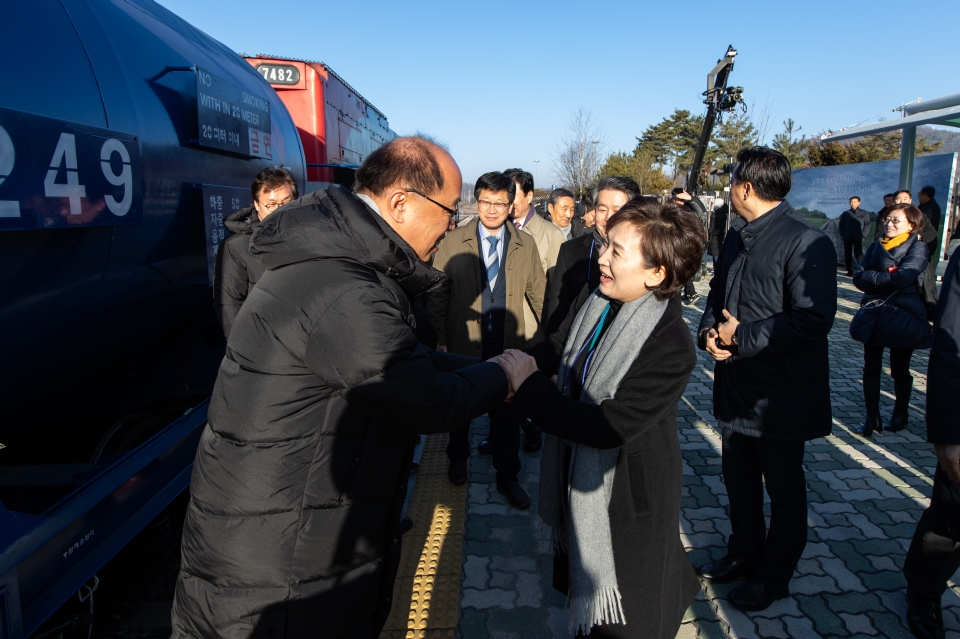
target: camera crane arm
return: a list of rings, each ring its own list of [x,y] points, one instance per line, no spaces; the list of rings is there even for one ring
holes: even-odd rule
[[[743,87],[727,87],[728,78],[733,69],[735,58],[738,53],[730,44],[725,55],[708,74],[708,89],[703,95],[707,110],[687,182],[687,192],[696,198],[700,190],[701,170],[707,147],[710,141],[719,114],[731,111],[742,102]]]

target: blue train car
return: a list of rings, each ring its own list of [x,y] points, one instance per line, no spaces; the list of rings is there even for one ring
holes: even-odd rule
[[[0,38],[7,52],[0,73],[0,380],[5,411],[0,424],[0,638],[27,637],[188,484],[197,438],[205,420],[206,402],[224,346],[218,327],[211,322],[211,262],[223,233],[221,218],[250,201],[249,184],[267,166],[287,166],[304,189],[307,169],[296,125],[272,87],[240,56],[150,0],[35,0],[4,3],[0,11]],[[136,412],[158,398],[177,395],[176,412]]]

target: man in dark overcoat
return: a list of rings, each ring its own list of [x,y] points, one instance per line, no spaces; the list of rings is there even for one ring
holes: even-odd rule
[[[728,601],[742,610],[761,610],[789,594],[789,582],[805,546],[807,534],[806,483],[802,465],[805,441],[830,434],[832,425],[827,338],[837,309],[836,254],[830,238],[801,219],[785,199],[792,185],[790,163],[782,154],[762,146],[741,150],[732,176],[731,205],[737,216],[724,241],[698,332],[699,346],[715,358],[714,413],[722,429],[722,470],[730,504],[731,535],[728,540],[728,555],[699,569],[701,577],[721,584],[747,576],[748,580],[728,594]],[[763,509],[764,485],[771,500],[771,524],[767,531]]]
[[[420,138],[398,138],[372,152],[357,173],[356,194],[336,186],[314,192],[266,218],[252,234],[251,252],[267,270],[238,313],[229,337],[194,464],[172,618],[172,637],[377,638],[389,614],[402,543],[398,528],[417,433],[441,432],[496,407],[507,397],[508,381],[499,365],[470,359],[467,368],[417,343],[415,299],[440,283],[444,275],[426,264],[444,233],[452,227],[463,181],[451,155]]]
[[[960,394],[960,251],[955,250],[943,278],[928,365],[926,413],[928,441],[934,444],[937,459],[930,507],[924,511],[918,524],[904,566],[904,575],[907,581],[908,625],[915,636],[923,639],[944,638],[944,629],[941,611],[941,599],[949,579],[960,566],[960,412],[956,399]]]
[[[854,196],[849,199],[850,208],[841,214],[838,221],[838,230],[844,242],[844,257],[847,276],[852,276],[854,269],[863,257],[863,239],[869,228],[870,220],[869,214],[864,211],[860,210],[860,197]]]

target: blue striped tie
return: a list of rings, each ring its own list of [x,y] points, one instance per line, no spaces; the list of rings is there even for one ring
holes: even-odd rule
[[[499,261],[497,251],[498,238],[493,236],[489,236],[486,238],[490,243],[490,248],[486,257],[485,262],[489,286],[491,291],[494,289],[499,269]]]

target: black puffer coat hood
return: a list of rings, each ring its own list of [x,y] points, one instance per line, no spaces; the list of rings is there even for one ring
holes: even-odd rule
[[[503,401],[509,386],[500,366],[429,351],[417,341],[414,296],[439,283],[441,274],[418,260],[410,247],[358,198],[336,186],[291,203],[266,218],[252,233],[251,250],[267,269],[242,306],[230,333],[193,469],[190,502],[184,526],[181,569],[172,614],[173,637],[377,638],[389,612],[402,547],[398,529],[416,433],[444,432],[468,421]]]
[[[439,284],[446,275],[422,262],[405,241],[387,224],[357,198],[340,186],[336,185],[307,195],[267,218],[257,228],[251,241],[251,253],[267,270],[274,270],[288,265],[311,260],[328,259],[351,261],[370,268],[396,281],[408,295],[415,298]]]
[[[251,234],[259,223],[259,221],[254,204],[250,204],[233,213],[224,219],[224,226],[232,233]]]

